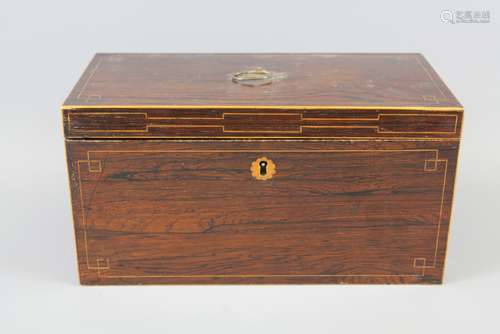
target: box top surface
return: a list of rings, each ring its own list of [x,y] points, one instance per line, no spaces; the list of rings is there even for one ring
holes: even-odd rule
[[[462,107],[422,55],[418,54],[97,54],[93,59],[63,105],[63,109],[180,108],[200,109],[205,108],[260,108],[283,109],[289,108],[370,109],[461,111]]]

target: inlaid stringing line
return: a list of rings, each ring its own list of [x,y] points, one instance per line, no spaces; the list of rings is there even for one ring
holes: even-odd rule
[[[68,130],[74,132],[111,133],[129,133],[133,132],[144,133],[149,133],[149,128],[218,128],[222,129],[222,133],[288,133],[303,134],[303,128],[350,128],[354,129],[359,128],[371,128],[375,129],[377,133],[396,134],[456,134],[458,126],[458,115],[442,114],[395,114],[379,113],[376,118],[340,118],[336,117],[328,118],[303,117],[303,113],[252,113],[230,112],[223,112],[221,117],[177,117],[173,116],[167,117],[150,117],[147,112],[75,112],[77,113],[67,112]],[[296,124],[299,130],[226,130],[225,124],[202,124],[198,125],[192,124],[153,124],[149,123],[145,124],[145,129],[103,129],[71,129],[71,115],[142,115],[146,121],[149,120],[225,120],[226,115],[265,116],[293,116],[298,117],[300,122],[307,121],[327,121],[332,122],[355,121],[381,121],[381,117],[418,117],[454,117],[454,131],[385,131],[380,129],[380,124],[376,125],[351,125],[347,126],[337,125],[310,125]],[[150,136],[140,136],[147,139]]]
[[[434,79],[425,66],[424,67],[419,58],[420,57],[415,56],[416,61],[424,71],[434,86],[434,87],[438,89],[444,99],[444,100],[448,100],[448,98],[444,93],[441,88],[435,81]]]
[[[87,161],[83,160],[78,160],[77,163],[78,178],[80,198],[81,212],[83,227],[83,231],[85,251],[86,260],[87,268],[95,270],[105,269],[109,269],[109,259],[106,259],[107,267],[100,267],[100,261],[104,259],[96,259],[97,267],[90,266],[88,246],[87,227],[85,215],[85,209],[83,197],[83,191],[81,179],[81,171],[80,164],[83,162],[88,164],[88,168],[90,169],[90,160]],[[101,168],[98,172],[102,172]]]
[[[437,232],[436,237],[436,247],[435,249],[434,260],[432,268],[434,268],[436,265],[438,251],[439,239],[443,210],[445,193],[447,175],[448,165],[448,160],[437,160],[437,162],[444,162],[445,166],[445,169],[443,179],[443,185],[441,197],[441,201],[440,208],[438,224]]]
[[[89,75],[88,77],[85,81],[76,99],[80,99],[81,96],[83,92],[86,88],[91,79],[97,71],[97,70],[100,66],[102,62],[103,58],[101,58],[96,65],[92,70]]]

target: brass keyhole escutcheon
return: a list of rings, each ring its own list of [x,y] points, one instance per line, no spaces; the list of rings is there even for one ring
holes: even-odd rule
[[[262,157],[252,162],[251,167],[250,169],[253,177],[258,180],[267,180],[273,177],[276,173],[276,165],[273,163],[274,162],[266,157]]]

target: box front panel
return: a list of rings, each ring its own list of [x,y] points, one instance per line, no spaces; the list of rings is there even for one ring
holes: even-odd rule
[[[135,141],[101,142],[103,141],[67,141],[75,225],[81,282],[86,284],[215,283],[439,283],[442,277],[458,145],[457,141]]]

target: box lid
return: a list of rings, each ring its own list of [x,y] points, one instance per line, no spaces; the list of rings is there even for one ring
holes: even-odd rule
[[[444,138],[459,138],[462,107],[421,54],[97,54],[93,59],[63,105],[65,134],[69,138],[114,138],[118,137],[141,138],[241,138],[290,138],[304,137],[331,138],[383,138],[387,137]]]
[[[97,54],[93,59],[64,104],[62,108],[95,107],[99,108],[156,106],[163,107],[257,107],[282,108],[286,107],[363,108],[395,108],[429,110],[454,110],[463,108],[422,55],[418,54]],[[233,75],[246,71],[258,69],[269,71],[271,78],[269,82],[258,86],[235,82]]]

